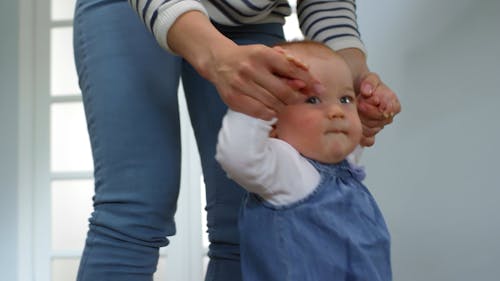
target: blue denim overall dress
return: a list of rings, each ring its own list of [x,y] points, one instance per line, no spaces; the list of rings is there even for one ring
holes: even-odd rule
[[[392,280],[390,257],[390,237],[383,217],[373,197],[361,182],[363,175],[346,161],[336,164],[325,164],[309,160],[321,175],[320,183],[312,193],[300,201],[284,206],[274,206],[254,194],[249,194],[241,211],[239,223],[241,239],[241,257],[243,280],[248,281],[383,281]]]

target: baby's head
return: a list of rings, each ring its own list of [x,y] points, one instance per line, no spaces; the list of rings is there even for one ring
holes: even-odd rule
[[[347,157],[360,142],[362,131],[361,122],[358,115],[352,76],[349,68],[342,57],[323,44],[309,41],[301,41],[299,42],[291,42],[280,45],[287,53],[303,62],[309,66],[309,71],[326,87],[326,92],[320,96],[305,96],[301,102],[285,106],[283,110],[278,113],[278,119],[270,135],[285,141],[291,145],[303,155],[309,158],[325,163],[338,163]]]

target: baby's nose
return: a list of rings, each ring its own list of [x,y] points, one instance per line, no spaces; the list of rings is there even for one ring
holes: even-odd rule
[[[344,112],[341,107],[337,104],[331,104],[333,105],[329,105],[328,110],[328,118],[330,119],[339,118],[343,118],[344,116]]]

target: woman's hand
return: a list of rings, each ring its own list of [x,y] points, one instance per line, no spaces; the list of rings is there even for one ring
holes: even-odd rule
[[[387,125],[392,123],[393,119],[401,110],[401,105],[395,93],[386,85],[382,82],[377,74],[370,71],[361,78],[360,83],[358,101],[358,111],[363,127],[363,136],[361,142],[361,146],[372,146],[375,141],[375,135]]]
[[[254,117],[269,120],[275,116],[285,104],[293,103],[302,94],[310,94],[321,95],[326,89],[309,73],[308,69],[289,59],[278,50],[262,45],[253,45],[239,46],[219,32],[211,23],[205,15],[197,11],[191,11],[182,15],[177,19],[168,32],[167,41],[169,47],[175,52],[187,60],[197,71],[201,75],[215,85],[223,101],[232,109]]]
[[[348,48],[337,51],[344,59],[349,66],[353,75],[354,85],[355,89],[358,94],[358,111],[363,127],[363,134],[360,144],[363,146],[372,146],[375,141],[375,135],[383,129],[387,125],[392,123],[394,116],[398,114],[401,110],[401,106],[396,95],[388,86],[384,84],[376,73],[370,72],[366,62],[366,58],[364,53],[358,49],[354,48]]]
[[[217,54],[213,60],[209,71],[205,72],[206,78],[216,86],[221,97],[228,106],[234,110],[256,117],[267,120],[276,116],[283,106],[296,102],[303,95],[321,95],[326,89],[312,76],[305,65],[283,53],[280,49],[269,48],[263,45],[250,45],[242,46],[234,45]]]

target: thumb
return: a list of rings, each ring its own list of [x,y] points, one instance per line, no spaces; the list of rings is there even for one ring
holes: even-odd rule
[[[380,82],[380,80],[377,74],[372,72],[368,72],[362,79],[360,85],[360,94],[364,97],[370,97],[378,86]]]

